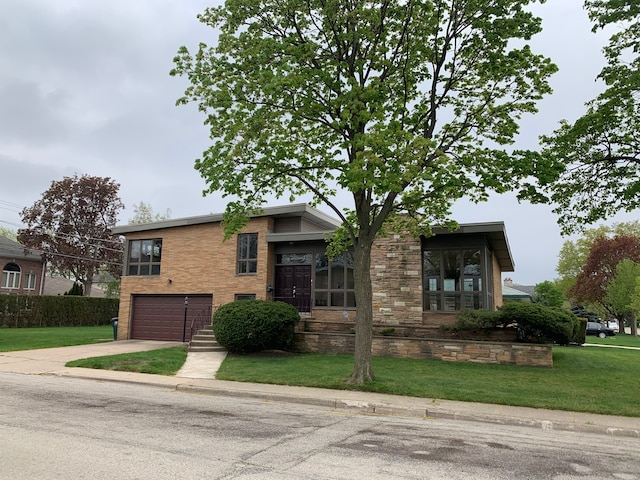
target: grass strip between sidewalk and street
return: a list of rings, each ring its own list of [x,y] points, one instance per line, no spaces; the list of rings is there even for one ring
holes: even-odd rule
[[[16,351],[69,346],[101,343],[113,341],[113,328],[110,324],[106,326],[57,327],[27,328],[0,328],[0,352]]]
[[[143,373],[163,375],[174,375],[183,365],[187,356],[187,346],[179,346],[148,351],[114,355],[88,358],[67,362],[66,367],[78,367]]]

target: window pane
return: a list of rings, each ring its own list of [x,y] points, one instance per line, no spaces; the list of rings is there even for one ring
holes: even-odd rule
[[[459,296],[455,294],[445,294],[444,299],[444,310],[447,311],[455,311],[460,309],[459,306]]]
[[[159,275],[160,273],[160,265],[155,264],[151,266],[151,274],[154,275]]]
[[[344,305],[344,292],[331,292],[331,306],[343,307]]]
[[[425,308],[426,310],[435,311],[442,310],[441,303],[441,299],[440,295],[434,294],[430,294],[426,296],[426,303]]]
[[[354,292],[347,292],[347,302],[346,307],[356,307],[355,294]]]
[[[249,273],[256,273],[257,271],[257,262],[255,261],[250,261],[246,263],[248,263],[248,267]]]
[[[151,256],[153,248],[153,241],[151,240],[145,240],[142,242],[141,261],[144,262],[150,262],[151,260]]]
[[[331,267],[330,280],[332,289],[341,289],[345,288],[345,278],[344,257],[345,256],[341,255],[335,258],[331,263]]]
[[[238,273],[247,273],[247,263],[243,261],[239,262],[238,263]]]
[[[477,250],[463,250],[464,270],[464,274],[474,276],[481,276],[481,252],[478,248]]]
[[[240,259],[244,259],[248,258],[248,253],[247,240],[246,235],[239,235],[239,239],[238,258]]]
[[[307,253],[305,254],[280,254],[276,255],[276,264],[292,265],[296,264],[305,265],[312,265],[312,254]]]
[[[328,258],[324,255],[316,255],[315,281],[315,289],[328,289]],[[327,305],[326,300],[324,305]]]
[[[258,258],[257,250],[258,252],[258,235],[256,234],[250,234],[249,237],[249,258],[254,259]]]
[[[131,265],[129,266],[128,275],[138,275],[138,266],[136,263],[135,265]]]
[[[328,300],[327,302],[328,297],[328,293],[326,292],[315,292],[315,306],[328,306]]]
[[[352,252],[345,253],[346,260],[345,264],[346,268],[346,289],[355,289],[354,268],[354,257]]]
[[[139,241],[131,241],[130,244],[130,252],[129,257],[130,261],[139,261],[140,257],[141,242]]]
[[[459,291],[460,273],[460,251],[452,251],[446,250],[442,252],[443,254],[443,272],[444,276],[443,289],[446,291]]]
[[[140,275],[149,275],[150,271],[150,266],[147,264],[141,264],[140,267]]]
[[[154,240],[153,253],[153,257],[152,261],[155,262],[160,262],[161,258],[161,256],[162,240]]]
[[[433,276],[440,277],[441,271],[441,257],[439,251],[424,251],[423,256],[423,271],[425,276]]]

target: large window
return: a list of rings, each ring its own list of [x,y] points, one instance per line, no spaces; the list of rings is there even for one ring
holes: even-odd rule
[[[162,244],[162,239],[146,239],[144,240],[133,240],[129,242],[128,269],[128,275],[160,275],[160,268]]]
[[[258,240],[258,233],[253,233],[251,234],[239,234],[238,237],[237,260],[237,273],[242,275],[247,274],[253,274],[257,273]]]
[[[430,311],[456,311],[464,309],[481,309],[486,308],[484,299],[485,297],[482,280],[483,264],[483,248],[461,248],[457,249],[428,249],[423,251],[424,309]]]
[[[2,274],[2,282],[1,286],[4,288],[13,289],[18,289],[20,285],[20,267],[15,263],[9,263],[4,266]]]
[[[315,268],[315,283],[314,287],[315,301],[315,306],[340,307],[355,307],[355,301],[354,260],[352,252],[347,252],[335,257],[333,260],[329,260],[327,256],[322,254],[316,255]]]

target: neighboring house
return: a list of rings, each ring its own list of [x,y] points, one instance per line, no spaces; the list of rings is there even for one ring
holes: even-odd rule
[[[306,319],[333,324],[354,323],[355,317],[353,255],[347,252],[331,260],[326,256],[326,240],[339,225],[338,221],[304,204],[264,208],[261,214],[252,216],[244,230],[224,241],[221,213],[145,224],[117,226],[112,232],[126,237],[125,260],[121,285],[118,339],[189,340],[189,326],[195,317],[210,318],[212,308],[235,300],[248,299],[280,300],[294,305]],[[441,323],[453,322],[455,313],[463,308],[494,309],[502,304],[501,272],[513,272],[513,263],[503,222],[460,225],[455,232],[439,230],[430,239],[398,235],[382,238],[373,247],[371,267],[374,309],[374,324],[378,326],[408,326],[437,328]]]
[[[47,276],[46,278],[45,287],[43,291],[43,295],[63,295],[70,290],[75,282],[74,280],[58,276]],[[100,284],[95,283],[92,285],[90,297],[98,298],[102,298],[106,297],[105,291]],[[98,278],[96,275],[96,281]]]
[[[505,278],[503,286],[503,298],[505,301],[510,300],[530,302],[533,300],[535,293],[535,286],[529,286],[521,285],[514,283],[511,278]]]
[[[521,290],[503,284],[502,291],[503,302],[511,301],[530,302],[532,301],[531,295]]]
[[[46,265],[39,251],[31,250],[16,242],[3,236],[0,236],[0,266],[2,266],[2,276],[0,282],[0,294],[42,294],[45,283],[44,279],[46,270]]]

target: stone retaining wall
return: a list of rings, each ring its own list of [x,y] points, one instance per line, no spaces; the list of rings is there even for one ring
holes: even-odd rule
[[[386,336],[374,336],[372,350],[373,356],[403,358],[426,359],[433,359],[456,362],[469,362],[499,364],[512,364],[522,366],[553,367],[551,345],[528,344],[497,342],[485,342],[443,339],[433,339]],[[355,335],[351,334],[316,332],[299,332],[295,334],[294,347],[297,351],[311,353],[351,354],[354,350]]]

